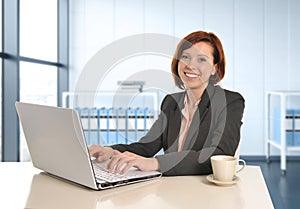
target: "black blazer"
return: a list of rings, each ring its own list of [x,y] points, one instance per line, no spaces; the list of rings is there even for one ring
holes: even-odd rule
[[[161,171],[165,175],[186,175],[207,174],[212,173],[210,160],[210,156],[219,154],[234,155],[240,140],[240,131],[244,109],[244,98],[238,93],[226,90],[218,86],[208,85],[203,94],[200,102],[191,123],[182,152],[178,152],[178,138],[180,130],[182,115],[181,111],[184,106],[184,99],[186,92],[183,92],[167,95],[164,99],[161,105],[161,112],[158,118],[154,123],[148,133],[137,142],[127,145],[121,144],[111,146],[121,152],[128,151],[147,157],[152,157],[163,148],[164,154],[155,156],[159,162]]]

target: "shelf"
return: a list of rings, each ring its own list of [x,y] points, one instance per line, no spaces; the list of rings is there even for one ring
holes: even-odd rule
[[[297,137],[299,136],[297,131],[297,136],[295,136],[296,129],[296,118],[294,112],[299,112],[300,106],[295,106],[295,104],[299,104],[299,102],[290,102],[291,98],[296,98],[300,100],[300,91],[268,91],[266,94],[266,158],[269,163],[270,151],[271,146],[276,148],[280,150],[281,168],[282,173],[285,174],[286,172],[286,156],[288,151],[300,151],[300,145]],[[272,112],[274,105],[271,100],[277,97],[279,99],[279,103],[278,108],[279,114],[277,115],[274,113],[275,111]],[[290,118],[286,116],[292,112],[292,117],[292,121],[289,120]],[[293,133],[293,135],[288,135],[288,137],[293,137],[291,142],[291,138],[287,138],[287,133],[289,134]],[[272,127],[271,122],[274,122],[273,126]],[[276,131],[278,135],[274,135]],[[297,129],[299,128],[297,122]]]

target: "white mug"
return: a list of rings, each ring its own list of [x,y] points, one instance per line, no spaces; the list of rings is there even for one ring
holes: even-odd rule
[[[213,173],[214,179],[219,181],[228,182],[232,181],[236,173],[240,172],[241,171],[245,168],[246,164],[246,163],[244,160],[235,158],[236,157],[225,155],[216,155],[211,157],[211,162]],[[243,164],[241,168],[237,169],[237,166],[239,162],[243,162],[241,163]]]

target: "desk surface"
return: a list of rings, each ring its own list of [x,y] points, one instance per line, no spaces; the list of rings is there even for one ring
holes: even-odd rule
[[[58,209],[62,208],[83,209],[99,209],[126,208],[130,209],[139,208],[147,209],[160,208],[166,209],[199,208],[213,209],[224,208],[232,209],[237,208],[247,208],[251,209],[256,208],[263,208],[265,209],[274,208],[259,166],[247,166],[239,175],[240,180],[237,184],[229,187],[223,187],[217,186],[207,181],[205,176],[191,176],[163,177],[157,180],[139,183],[112,189],[100,191],[95,191],[58,179],[50,176],[33,167],[31,163],[0,163],[0,208],[19,208]]]

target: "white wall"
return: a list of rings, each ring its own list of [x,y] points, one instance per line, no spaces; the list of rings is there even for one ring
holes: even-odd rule
[[[300,29],[298,21],[300,17],[300,1],[296,0],[197,0],[116,0],[112,1],[102,0],[72,0],[71,5],[70,18],[71,23],[70,30],[70,90],[74,89],[82,69],[91,57],[105,46],[117,40],[134,34],[147,33],[161,33],[181,38],[191,32],[200,29],[214,32],[218,35],[223,43],[227,60],[227,70],[225,78],[222,82],[223,87],[240,92],[245,97],[246,107],[243,121],[241,155],[264,155],[264,134],[265,107],[264,100],[265,92],[269,90],[300,90],[298,78],[300,77],[300,40]],[[125,66],[131,69],[135,62],[137,67],[142,67],[149,69],[164,69],[167,73],[170,69],[170,59],[160,59],[150,57],[149,60],[132,60],[117,66],[127,73]],[[163,81],[164,88],[170,92],[176,91],[171,76]],[[157,79],[157,75],[149,75],[145,79],[147,85]]]

